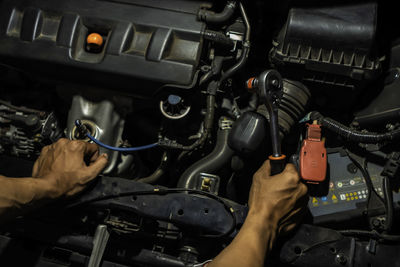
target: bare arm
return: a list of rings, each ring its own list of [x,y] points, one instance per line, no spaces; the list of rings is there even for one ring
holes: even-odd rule
[[[22,214],[33,208],[40,206],[47,202],[63,196],[70,196],[81,191],[87,183],[96,177],[107,164],[107,157],[104,155],[99,156],[97,145],[87,143],[80,141],[70,141],[66,139],[60,139],[58,142],[44,148],[40,156],[33,166],[32,177],[24,178],[11,178],[0,176],[0,222]],[[91,158],[87,166],[84,160],[85,157]]]
[[[4,221],[10,218],[20,215],[24,209],[27,209],[31,206],[38,202],[43,201],[46,197],[46,193],[49,189],[47,183],[40,179],[28,178],[11,178],[0,176],[0,221]]]
[[[263,266],[266,253],[271,249],[276,237],[277,230],[275,225],[266,223],[258,216],[249,214],[245,222],[240,231],[231,244],[227,247],[211,262],[206,267],[231,266],[233,267],[238,266],[249,266],[253,267],[258,266]]]
[[[301,183],[298,174],[293,165],[288,164],[283,173],[274,176],[270,176],[270,164],[267,160],[254,176],[249,198],[249,213],[240,231],[231,244],[227,247],[211,262],[206,267],[213,267],[228,266],[233,267],[237,266],[244,267],[248,266],[250,267],[263,266],[265,257],[272,248],[278,234],[292,230],[298,221],[306,202],[307,187]]]

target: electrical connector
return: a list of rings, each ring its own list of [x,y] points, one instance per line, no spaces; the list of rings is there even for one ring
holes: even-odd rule
[[[324,181],[326,177],[327,165],[327,157],[324,138],[322,138],[321,131],[321,127],[315,120],[313,124],[307,124],[307,136],[305,140],[303,140],[302,147],[300,153],[300,177],[308,183],[314,184],[318,184]]]

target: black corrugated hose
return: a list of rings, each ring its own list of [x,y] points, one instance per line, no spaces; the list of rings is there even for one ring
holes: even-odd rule
[[[203,33],[203,35],[204,39],[216,42],[217,43],[227,46],[232,47],[234,44],[232,40],[224,34],[225,33],[209,30],[205,30]]]
[[[382,142],[387,141],[393,141],[400,138],[400,129],[384,133],[363,132],[353,129],[338,122],[330,118],[322,116],[319,112],[312,112],[309,117],[313,120],[317,120],[322,126],[335,133],[341,136],[350,141],[373,144]]]

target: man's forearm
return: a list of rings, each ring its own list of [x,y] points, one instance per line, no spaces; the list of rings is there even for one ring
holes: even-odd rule
[[[11,178],[0,176],[0,222],[3,222],[10,218],[20,215],[25,211],[29,209],[40,202],[45,199],[45,192],[48,191],[47,185],[44,181],[40,179],[30,178]]]
[[[266,255],[271,249],[276,237],[276,224],[271,221],[266,221],[264,216],[250,213],[240,231],[231,244],[222,251],[207,267],[226,266],[234,267],[237,266],[244,267],[249,266],[254,267],[259,266],[263,266]]]

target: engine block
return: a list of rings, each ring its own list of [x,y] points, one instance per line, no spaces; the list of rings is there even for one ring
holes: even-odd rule
[[[37,74],[46,79],[88,84],[108,88],[124,89],[126,93],[134,95],[150,95],[161,86],[167,84],[189,86],[193,82],[200,58],[203,41],[202,34],[206,25],[196,19],[196,13],[203,3],[196,1],[135,1],[121,0],[116,1],[80,0],[55,1],[33,0],[29,1],[17,0],[7,0],[0,3],[0,57],[2,62]],[[91,33],[99,37],[96,49],[91,49],[93,39],[87,38]]]

